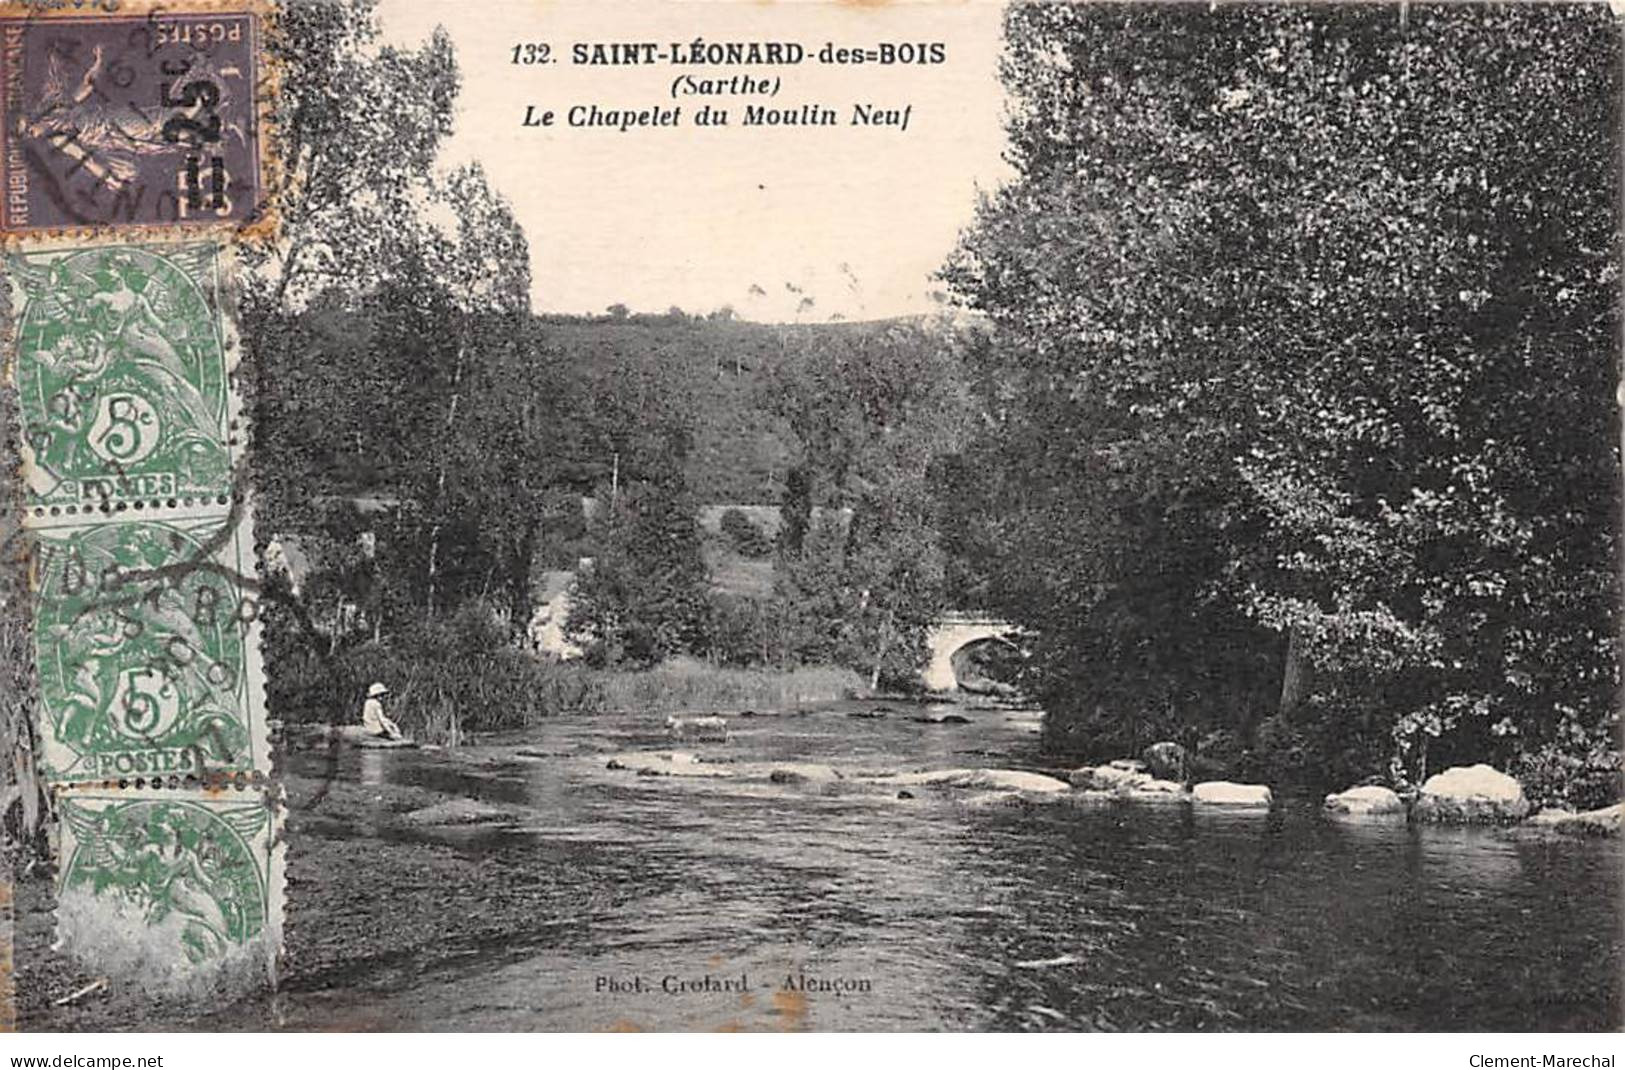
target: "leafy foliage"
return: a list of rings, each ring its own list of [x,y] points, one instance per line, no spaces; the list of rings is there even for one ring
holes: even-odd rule
[[[723,513],[719,522],[720,532],[726,537],[737,552],[748,558],[760,558],[772,553],[774,543],[738,508],[730,508]]]
[[[422,631],[425,619],[498,596],[510,634],[529,620],[530,574],[566,445],[561,414],[571,399],[546,361],[533,361],[528,244],[511,211],[475,164],[442,175],[433,168],[451,124],[459,80],[449,38],[439,32],[416,51],[380,44],[373,0],[301,1],[286,6],[276,44],[287,66],[278,127],[287,181],[275,194],[286,241],[246,253],[251,271],[242,316],[253,360],[254,470],[260,537],[299,535],[307,546],[321,546],[318,565],[297,597],[287,582],[266,617],[273,679],[310,656],[340,665],[357,644],[386,648]],[[292,716],[328,716],[333,710],[293,709]]]
[[[871,686],[916,687],[925,633],[947,599],[943,561],[926,476],[935,457],[960,445],[968,412],[954,334],[948,324],[880,323],[837,332],[799,329],[763,382],[763,403],[785,419],[799,451],[786,489],[775,600],[788,659],[804,662],[831,661],[868,672]],[[816,503],[829,511],[816,523],[811,511]]]
[[[708,620],[707,578],[695,510],[678,482],[647,481],[626,488],[607,515],[595,540],[602,550],[579,575],[567,630],[584,647],[591,664],[650,666],[676,654],[704,652]]]
[[[268,677],[269,699],[274,708],[306,712],[314,720],[331,723],[356,723],[368,685],[375,681],[390,681],[390,715],[413,739],[451,745],[472,733],[524,726],[561,713],[599,709],[602,703],[594,682],[578,669],[536,659],[513,643],[501,609],[476,600],[465,603],[447,618],[411,620],[376,642],[347,646],[331,656],[313,644],[283,642],[272,652],[278,669]]]
[[[1052,746],[1086,748],[1098,729],[1138,739],[1191,728],[1233,728],[1262,753],[1287,738],[1302,767],[1328,779],[1391,756],[1400,779],[1467,759],[1515,764],[1547,750],[1616,752],[1619,463],[1617,458],[1618,36],[1605,9],[1533,7],[1227,7],[1019,5],[1009,11],[1003,77],[1013,99],[1009,156],[1021,177],[986,201],[946,276],[996,326],[992,343],[969,350],[991,431],[972,452],[989,474],[974,491],[976,518],[952,525],[995,605],[1041,633],[1037,678],[1055,712]],[[1290,636],[1309,672],[1306,694],[1280,693]]]
[[[422,235],[420,208],[442,144],[451,131],[459,78],[452,43],[442,29],[415,51],[382,44],[376,14],[378,0],[291,0],[280,8],[276,34],[267,42],[282,71],[277,97],[277,155],[283,172],[272,201],[284,239],[273,247],[244,249],[257,281],[246,296],[250,308],[274,308],[332,288],[364,289],[379,281]]]

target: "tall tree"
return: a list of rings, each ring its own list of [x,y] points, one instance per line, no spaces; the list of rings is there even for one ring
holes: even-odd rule
[[[708,621],[708,586],[694,506],[680,480],[638,481],[624,488],[601,518],[596,536],[598,551],[579,576],[567,628],[598,664],[648,666],[674,655],[704,653]]]
[[[788,631],[802,636],[802,658],[836,657],[869,675],[872,684],[909,682],[923,654],[924,633],[943,605],[943,570],[925,478],[933,459],[961,444],[967,410],[955,342],[946,324],[921,325],[890,323],[829,330],[787,329],[784,358],[764,378],[760,397],[789,426],[802,455],[787,487],[778,596],[779,610],[796,623]],[[851,519],[810,537],[806,512],[815,500]],[[830,529],[838,525],[842,540],[837,553],[828,543]],[[826,619],[817,619],[813,607],[823,607]],[[797,556],[816,560],[810,569]]]
[[[1535,760],[1547,743],[1577,731],[1589,748],[1611,730],[1616,662],[1612,649],[1618,480],[1608,397],[1616,345],[1618,35],[1603,10],[1567,8],[1334,8],[1018,5],[1009,11],[1003,76],[1012,96],[1009,155],[1019,178],[988,200],[946,275],[997,327],[980,376],[992,425],[982,455],[1003,461],[1004,478],[988,481],[986,539],[996,556],[1003,608],[1039,631],[1055,746],[1081,745],[1097,730],[1132,739],[1198,721],[1250,731],[1260,712],[1303,703],[1270,718],[1270,732],[1299,740],[1324,776],[1372,773],[1391,754],[1416,776],[1427,758]],[[1292,649],[1317,672],[1284,689],[1282,677]]]
[[[279,177],[271,198],[282,239],[271,248],[245,250],[257,282],[246,295],[254,308],[275,311],[333,286],[353,291],[374,285],[398,254],[401,242],[411,240],[426,176],[432,175],[441,145],[451,131],[459,79],[452,42],[442,29],[416,50],[381,43],[376,0],[290,0],[282,6],[269,45],[281,68],[275,128]]]

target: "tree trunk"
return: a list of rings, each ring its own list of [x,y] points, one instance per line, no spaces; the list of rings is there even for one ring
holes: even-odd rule
[[[431,528],[427,591],[427,613],[432,618],[435,614],[435,600],[437,581],[440,534],[443,524],[441,517],[448,465],[447,445],[450,441],[460,396],[458,389],[463,368],[466,344],[459,344],[454,370],[453,391],[447,413],[445,428],[445,439],[439,461],[434,509],[435,520]]]
[[[534,521],[527,525],[525,533],[518,541],[518,547],[509,568],[509,595],[513,626],[523,635],[527,634],[533,610],[531,595],[531,573],[540,524]]]
[[[888,611],[881,629],[880,644],[871,676],[869,688],[871,692],[877,691],[885,656],[888,652],[892,637],[893,612]]]
[[[1283,716],[1292,712],[1301,705],[1309,687],[1310,667],[1305,657],[1305,642],[1300,629],[1294,626],[1289,629],[1286,656],[1278,711]]]

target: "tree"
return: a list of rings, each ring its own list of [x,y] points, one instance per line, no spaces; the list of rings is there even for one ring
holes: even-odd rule
[[[650,666],[676,654],[702,653],[706,644],[708,581],[693,504],[676,481],[646,481],[629,485],[603,520],[597,539],[599,551],[579,576],[566,629],[586,649],[588,658],[600,665]]]
[[[433,289],[444,296],[444,320],[455,341],[450,390],[444,402],[444,427],[434,468],[435,485],[423,491],[430,506],[427,608],[435,612],[441,536],[453,507],[459,519],[480,521],[464,528],[492,550],[510,590],[518,628],[528,620],[528,578],[541,497],[550,483],[549,452],[535,439],[534,406],[512,404],[518,398],[532,399],[530,389],[515,390],[514,372],[523,361],[513,340],[523,331],[529,306],[528,244],[508,205],[491,190],[478,163],[454,171],[447,181],[432,186],[431,221],[438,224],[424,240],[424,272]],[[455,470],[466,492],[448,494],[447,478]],[[475,396],[459,417],[459,404],[470,391]],[[508,450],[492,450],[495,443],[506,443]]]
[[[806,469],[798,465],[791,468],[786,479],[785,489],[781,504],[781,524],[779,532],[779,545],[781,552],[787,556],[793,556],[801,552],[811,522],[812,508],[812,483]]]
[[[269,506],[261,514],[279,529],[305,527],[312,482],[330,494],[380,493],[403,500],[410,523],[396,532],[414,546],[398,560],[415,571],[410,587],[430,613],[498,583],[507,592],[515,628],[528,619],[528,577],[541,496],[555,482],[552,391],[529,364],[529,248],[514,215],[476,163],[437,175],[433,163],[450,126],[459,79],[449,39],[440,31],[416,51],[381,45],[372,0],[323,3],[302,0],[289,6],[276,39],[291,73],[276,128],[288,172],[275,197],[286,241],[254,254],[255,279],[245,323],[260,370],[256,412],[257,480]]]
[[[846,562],[847,531],[835,512],[826,512],[809,526],[796,553],[782,553],[775,569],[773,611],[780,621],[781,655],[788,662],[804,664],[858,664],[867,669],[869,659],[860,657],[849,635],[855,601],[853,589],[848,581]]]
[[[764,402],[786,422],[800,447],[801,459],[788,478],[784,500],[778,604],[785,618],[799,622],[789,630],[797,656],[806,661],[834,658],[869,675],[872,684],[910,682],[923,655],[924,633],[943,605],[943,568],[933,523],[933,506],[925,491],[927,470],[936,456],[959,445],[965,422],[964,392],[950,332],[894,323],[838,329],[798,330],[786,336],[785,358],[770,371],[760,392]],[[819,544],[809,548],[811,509],[819,499],[828,509],[851,518],[838,524],[840,546],[830,547],[831,525],[817,535]]]
[[[987,201],[945,277],[995,324],[995,343],[974,354],[989,430],[977,452],[999,471],[981,487],[985,520],[964,527],[990,555],[1000,607],[1040,633],[1037,671],[1052,707],[1050,744],[1071,747],[1097,733],[1128,741],[1192,724],[1234,729],[1261,750],[1289,739],[1323,778],[1370,774],[1393,756],[1408,777],[1441,760],[1527,761],[1577,731],[1591,750],[1613,730],[1618,477],[1608,399],[1616,340],[1618,38],[1605,12],[1575,9],[1425,8],[1403,18],[1383,8],[1189,8],[1022,5],[1009,12],[1003,76],[1012,96],[1010,158],[1020,177]],[[1296,686],[1281,686],[1290,650],[1316,670]]]
[[[442,29],[416,51],[380,44],[375,0],[294,0],[281,6],[269,47],[281,69],[275,130],[280,170],[270,198],[283,238],[273,245],[242,250],[256,282],[244,297],[251,309],[271,312],[333,286],[349,290],[372,286],[396,260],[401,242],[411,240],[425,176],[432,175],[442,141],[450,134],[459,79],[451,40]]]

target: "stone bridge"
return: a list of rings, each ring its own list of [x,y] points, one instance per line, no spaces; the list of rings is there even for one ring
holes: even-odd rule
[[[986,616],[967,613],[950,613],[941,617],[927,636],[929,660],[921,675],[927,689],[934,692],[951,692],[959,689],[959,680],[954,663],[955,656],[968,647],[985,642],[997,642],[1019,649],[1020,630],[1010,623]]]

